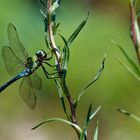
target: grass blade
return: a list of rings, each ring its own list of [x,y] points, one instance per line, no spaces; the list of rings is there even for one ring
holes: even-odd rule
[[[76,105],[78,103],[80,99],[88,88],[97,81],[100,77],[104,69],[105,59],[106,61],[106,54],[102,62],[101,66],[96,75],[83,89],[78,97],[77,102],[76,100]]]
[[[52,119],[48,119],[40,123],[31,129],[32,130],[33,130],[43,125],[44,124],[57,121],[62,122],[71,126],[75,127],[78,131],[78,132],[82,133],[82,132],[81,128],[77,125],[73,123],[71,123],[71,122],[61,118],[50,118]]]
[[[64,36],[60,34],[58,34],[61,38],[63,41],[66,47],[67,45],[68,47],[68,44]]]
[[[81,134],[80,139],[81,140],[83,140],[83,138],[86,140],[87,140],[87,130],[88,124],[90,120],[90,116],[92,108],[92,104],[90,104],[87,115],[86,120],[84,124],[84,128]]]
[[[139,81],[140,81],[140,77],[128,66],[124,63],[118,58],[116,56],[116,59],[128,72],[132,74],[131,75],[137,79]]]
[[[133,114],[125,110],[118,108],[115,109],[117,110],[121,113],[132,118],[140,123],[140,118]]]
[[[71,44],[75,39],[85,25],[87,21],[89,16],[89,12],[88,12],[87,16],[76,29],[72,34],[67,41],[69,47]]]
[[[129,63],[131,65],[133,69],[137,74],[138,75],[140,76],[140,70],[132,59],[126,52],[121,45],[114,41],[112,41],[121,51]]]
[[[96,114],[100,111],[101,107],[100,105],[90,116],[90,120],[92,120]]]
[[[92,113],[91,111],[92,109],[92,105],[90,104],[87,115],[86,120],[84,124],[84,128],[82,133],[80,139],[81,140],[84,138],[85,139],[87,139],[87,128],[89,123],[99,111],[101,108],[101,106],[96,109],[97,110]]]
[[[94,134],[93,139],[94,140],[98,140],[98,121],[97,121]]]
[[[90,120],[91,113],[92,105],[91,103],[88,110],[86,121],[86,123],[87,125]]]
[[[70,120],[69,115],[68,115],[66,107],[64,98],[62,89],[60,83],[55,79],[56,86],[59,94],[59,96],[63,110],[66,115],[68,120]]]
[[[64,45],[63,54],[63,69],[64,71],[63,75],[63,79],[66,79],[66,75],[67,73],[69,60],[70,54],[69,47],[65,46]]]

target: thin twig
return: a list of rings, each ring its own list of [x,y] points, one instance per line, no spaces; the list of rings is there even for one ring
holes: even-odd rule
[[[52,26],[53,22],[52,24],[51,17],[51,0],[48,0],[47,8],[48,12],[48,33],[50,41],[50,44],[53,51],[54,49],[55,58],[56,56],[57,63],[59,66],[60,68],[60,54],[58,50],[57,52],[58,48],[56,46],[54,39],[53,31]]]

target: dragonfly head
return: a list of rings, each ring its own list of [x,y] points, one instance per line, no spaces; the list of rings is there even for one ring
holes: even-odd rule
[[[36,57],[37,55],[38,59],[46,59],[47,57],[47,55],[45,51],[41,50],[40,50],[36,52]]]

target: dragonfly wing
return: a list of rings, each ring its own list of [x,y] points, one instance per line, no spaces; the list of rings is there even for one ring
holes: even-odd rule
[[[24,77],[19,88],[20,94],[21,97],[24,101],[31,109],[35,109],[37,100],[36,101],[36,96],[34,91],[32,87],[31,86],[32,82],[31,84],[31,80],[30,77]]]
[[[14,50],[15,54],[23,61],[25,61],[27,59],[28,55],[27,51],[26,50],[23,46],[21,42],[20,41],[16,28],[11,22],[8,26],[8,30],[7,28],[8,32],[8,38],[10,47]]]
[[[22,53],[26,59],[29,57],[29,56],[25,48],[21,42],[20,41],[20,46]]]
[[[42,81],[38,74],[35,72],[30,76],[31,80],[31,86],[35,89],[41,89],[42,87]]]
[[[12,49],[13,48],[7,47],[9,46],[4,46],[2,49],[2,54],[5,66],[7,71],[10,75],[14,76],[18,73],[19,73],[24,70],[25,67],[24,66],[22,61],[19,61],[21,60],[17,57]]]

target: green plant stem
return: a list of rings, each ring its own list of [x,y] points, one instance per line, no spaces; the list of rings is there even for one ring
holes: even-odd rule
[[[55,50],[54,52],[56,59],[57,67],[59,75],[61,80],[61,84],[63,92],[65,95],[68,101],[70,107],[71,115],[71,119],[70,121],[74,124],[78,125],[76,117],[76,112],[74,106],[74,102],[72,97],[69,91],[66,81],[66,79],[62,78],[61,71],[62,71],[61,69],[61,65],[60,61],[61,56],[59,52],[59,51],[55,51],[58,50],[58,48],[56,46],[54,38],[52,26],[53,24],[51,20],[51,6],[52,0],[48,0],[47,6],[48,14],[48,35],[50,43],[50,45],[53,51],[54,50]],[[76,132],[79,139],[80,139],[80,135],[81,135],[78,129],[73,125],[72,127],[73,127]]]
[[[131,24],[130,28],[130,32],[131,38],[133,42],[135,48],[139,63],[140,65],[140,34],[138,25],[136,12],[135,7],[135,1],[134,0],[130,0],[130,24]]]
[[[51,17],[51,4],[52,0],[48,0],[48,2],[47,6],[48,12],[47,11],[48,15],[48,32],[50,43],[52,50],[53,50],[56,52],[54,53],[58,64],[57,64],[59,67],[59,71],[60,69],[60,53],[57,51],[58,49],[56,46],[54,39],[53,31],[52,26],[53,22],[52,24]]]
[[[65,95],[69,104],[71,114],[70,117],[71,120],[70,121],[75,124],[79,126],[77,120],[76,115],[76,111],[74,106],[74,102],[69,90],[67,84],[66,79],[61,78],[61,85],[63,92]],[[80,135],[81,135],[75,126],[72,126],[76,132],[79,139],[80,139]]]
[[[77,119],[76,116],[76,111],[74,107],[74,102],[69,90],[67,85],[66,80],[61,78],[61,83],[62,89],[68,101],[70,107],[71,115],[71,122],[77,125],[78,125]],[[81,135],[77,129],[77,127],[76,129],[73,125],[73,127],[75,130],[78,136],[78,138],[80,138],[80,134]]]

